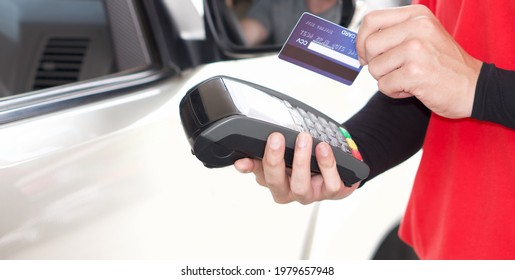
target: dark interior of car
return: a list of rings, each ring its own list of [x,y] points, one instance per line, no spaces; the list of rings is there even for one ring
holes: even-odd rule
[[[0,97],[10,96],[30,91],[43,89],[102,76],[117,71],[112,50],[104,4],[99,0],[2,0],[0,4],[0,66]]]

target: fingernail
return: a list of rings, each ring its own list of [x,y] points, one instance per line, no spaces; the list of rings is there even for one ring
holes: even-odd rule
[[[274,150],[278,150],[280,147],[280,139],[279,141],[278,137],[270,136],[269,139],[269,147]]]
[[[326,157],[329,155],[329,151],[327,146],[323,144],[322,144],[318,146],[320,147],[319,148],[320,154],[321,156]]]
[[[299,134],[297,141],[297,146],[300,148],[305,148],[307,146],[308,140],[308,136],[304,134]]]

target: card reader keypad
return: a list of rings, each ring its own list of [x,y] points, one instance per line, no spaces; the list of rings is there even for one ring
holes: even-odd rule
[[[288,101],[283,101],[288,109],[296,126],[295,129],[300,132],[309,132],[313,137],[325,142],[332,146],[340,149],[347,153],[352,154],[357,159],[363,161],[362,157],[355,142],[348,131],[344,128],[326,120],[323,118],[301,108],[293,107]]]

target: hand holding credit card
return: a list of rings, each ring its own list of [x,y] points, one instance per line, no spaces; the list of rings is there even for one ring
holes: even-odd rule
[[[314,15],[306,12],[300,18],[279,54],[279,58],[348,85],[353,83],[362,68],[359,62],[356,47],[356,33],[339,25]]]

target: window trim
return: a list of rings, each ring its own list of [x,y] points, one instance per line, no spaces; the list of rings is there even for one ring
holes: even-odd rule
[[[158,68],[150,68],[145,70],[135,71],[132,73],[119,72],[112,75],[90,80],[70,84],[43,90],[35,91],[4,98],[0,103],[0,125],[59,111],[96,102],[102,100],[126,94],[164,79],[171,73]]]

